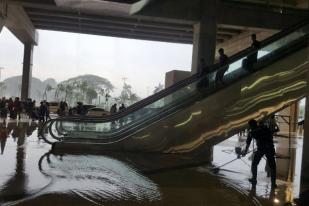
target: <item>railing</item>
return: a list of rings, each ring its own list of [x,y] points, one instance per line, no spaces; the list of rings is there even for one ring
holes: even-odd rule
[[[177,92],[181,94],[177,102],[170,101],[168,105],[167,103],[164,108],[157,113],[154,113],[154,117],[152,117],[153,113],[146,119],[145,122],[149,121],[154,118],[157,118],[157,116],[161,116],[164,111],[179,107],[178,104],[189,97],[193,97],[197,93],[195,88],[200,80],[204,78],[210,78],[210,76],[215,75],[220,69],[217,64],[208,68],[208,72],[201,74],[197,74],[187,79],[182,81],[175,85],[164,90],[141,101],[133,105],[124,111],[106,118],[72,117],[65,117],[52,120],[48,121],[45,126],[49,129],[51,135],[59,141],[60,137],[55,136],[52,131],[52,127],[55,122],[73,122],[108,123],[116,120],[142,108],[152,103],[156,100],[160,100],[161,99]],[[307,25],[307,21],[304,21],[265,40],[261,42],[261,49],[254,49],[250,48],[243,51],[231,57],[231,65],[245,57],[251,54],[256,53],[260,50],[264,49],[272,50],[272,53],[269,55],[265,55],[259,59],[263,60],[266,59],[266,62],[274,61],[278,50],[280,54],[286,52],[286,50],[290,50],[289,45],[301,37],[306,37],[307,33],[297,35],[297,32],[293,33],[295,31]],[[135,126],[139,126],[138,125],[142,119],[139,119],[139,122],[135,123],[136,122],[131,123]],[[217,89],[210,90],[208,93],[217,91]],[[238,80],[234,76],[232,82]],[[236,74],[240,77],[245,76],[243,75]],[[60,133],[59,128],[56,128]],[[61,134],[65,136],[65,133]],[[306,27],[307,31],[309,29]]]
[[[66,117],[61,117],[55,120],[63,120],[78,121],[79,120],[86,121],[89,119],[94,120],[98,120],[101,122],[111,121],[116,120],[134,111],[166,96],[186,86],[200,78],[205,75],[219,70],[220,69],[219,64],[215,64],[205,69],[204,68],[205,73],[199,73],[195,74],[190,77],[179,82],[169,87],[138,102],[115,114],[103,117],[72,116]],[[305,19],[305,20],[282,31],[262,41],[261,42],[261,48],[272,43],[293,32],[297,29],[302,27],[308,23],[309,19]],[[255,53],[259,51],[259,49],[254,49],[250,47],[234,55],[229,58],[231,63],[241,60],[243,58]]]

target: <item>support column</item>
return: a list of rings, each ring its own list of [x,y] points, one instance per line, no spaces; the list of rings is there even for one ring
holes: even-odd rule
[[[216,46],[217,22],[217,15],[216,17],[217,11],[216,0],[210,0],[208,1],[201,1],[201,7],[200,15],[201,13],[201,18],[200,22],[194,25],[193,49],[192,63],[191,72],[195,73],[199,72],[200,68],[206,66],[212,65],[214,63]],[[201,62],[202,58],[204,60],[202,66]]]
[[[0,17],[0,34],[2,30],[4,25],[4,19]]]
[[[5,21],[7,14],[7,5],[5,0],[0,0],[0,34],[2,30],[5,23]]]
[[[21,94],[21,99],[24,100],[28,98],[29,98],[30,94],[31,83],[32,75],[32,69],[33,51],[33,44],[29,43],[25,43],[27,44],[24,44],[24,50],[23,69],[22,77]]]
[[[309,73],[308,71],[307,82],[307,92],[306,97],[305,114],[304,129],[303,148],[302,160],[301,177],[301,189],[300,187],[301,192],[303,192],[309,189],[309,100]]]
[[[297,137],[297,133],[298,115],[299,109],[298,102],[295,102],[288,107],[279,112],[279,115],[288,116],[284,118],[287,121],[289,121],[289,124],[285,123],[280,124],[280,132],[285,135],[289,135],[289,131],[291,135],[291,137]],[[278,120],[282,121],[281,119]]]

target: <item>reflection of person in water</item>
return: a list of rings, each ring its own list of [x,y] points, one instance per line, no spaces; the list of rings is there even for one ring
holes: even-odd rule
[[[35,129],[37,128],[38,124],[35,122],[31,122],[30,124],[26,129],[26,133],[27,137],[31,136]]]
[[[15,142],[16,140],[17,139],[19,134],[18,133],[18,123],[16,122],[11,124],[9,122],[8,127],[9,128],[10,127],[11,132],[12,130],[11,135]]]
[[[43,130],[44,126],[43,128],[44,124],[45,123],[39,122],[38,125],[37,136],[39,139],[42,138],[44,130],[43,132]]]
[[[1,150],[1,154],[5,153],[4,152],[4,150],[6,142],[8,135],[7,129],[6,129],[5,125],[1,124],[0,127],[0,138]]]
[[[8,106],[6,103],[0,110],[0,116],[3,120],[3,124],[7,123],[6,122],[6,120],[8,115],[9,109],[8,111]]]
[[[268,199],[272,202],[274,202],[274,201],[276,198],[275,188],[271,188],[270,192],[269,190],[269,195]],[[254,184],[251,186],[251,190],[249,192],[249,197],[256,197],[256,184]],[[287,205],[289,205],[288,203]]]

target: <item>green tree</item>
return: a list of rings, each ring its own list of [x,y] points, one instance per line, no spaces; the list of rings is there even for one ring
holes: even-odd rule
[[[99,88],[97,93],[99,94],[97,96],[99,101],[98,102],[99,106],[101,103],[101,97],[104,97],[105,93],[105,92],[104,88]]]
[[[3,98],[5,95],[5,91],[7,87],[5,83],[6,82],[0,82],[0,94]]]
[[[59,100],[59,96],[61,96],[61,94],[65,92],[66,88],[65,90],[65,85],[63,84],[58,84],[55,91],[55,99],[58,100]]]
[[[82,101],[86,100],[85,99],[86,96],[87,98],[87,93],[89,88],[88,87],[88,83],[85,81],[83,81],[79,83],[79,87],[82,95]]]
[[[123,88],[120,95],[119,100],[120,98],[121,103],[124,103],[128,105],[132,104],[139,100],[139,98],[136,94],[132,92],[132,88],[131,85],[124,83]]]
[[[45,100],[43,99],[47,100],[47,93],[51,91],[52,90],[53,90],[52,86],[48,84],[47,84],[44,91],[42,99]]]
[[[155,86],[153,93],[154,94],[164,89],[164,85],[160,83],[159,82],[158,86]]]
[[[65,85],[65,96],[64,100],[67,101],[68,99],[70,100],[69,103],[72,104],[72,100],[73,94],[74,93],[73,90],[74,87],[73,84],[68,83],[68,84]]]
[[[88,104],[92,104],[93,99],[96,99],[98,95],[94,88],[90,87],[89,86],[86,92],[86,99]]]
[[[133,92],[130,96],[129,100],[131,103],[132,104],[140,100],[140,98],[134,93]]]

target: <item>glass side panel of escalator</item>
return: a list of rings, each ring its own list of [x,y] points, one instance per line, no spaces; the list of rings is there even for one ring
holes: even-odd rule
[[[177,111],[179,105],[192,102],[201,97],[201,91],[205,94],[214,92],[221,87],[216,84],[215,79],[218,70],[216,70],[195,80],[195,81],[156,101],[150,103],[129,114],[114,121],[106,122],[92,122],[91,120],[85,121],[72,121],[68,120],[62,121],[58,126],[61,131],[68,134],[72,134],[71,137],[75,135],[88,133],[94,138],[110,138],[116,135],[121,135],[122,133],[131,129],[138,128],[142,125],[147,126],[152,122],[157,121],[161,118],[173,112]],[[265,46],[262,46],[257,52],[257,65],[272,58],[276,55],[289,50],[291,46],[301,39],[308,38],[309,29],[309,25],[305,25],[300,28],[277,40]],[[231,84],[239,78],[250,74],[251,72],[242,67],[242,63],[246,57],[246,56],[236,61],[230,63],[228,69],[225,73],[223,78],[226,84]],[[83,135],[86,137],[89,135]]]

